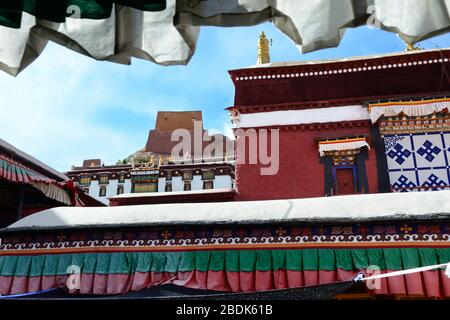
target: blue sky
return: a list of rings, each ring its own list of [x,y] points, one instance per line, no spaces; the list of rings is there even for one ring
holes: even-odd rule
[[[188,66],[163,67],[146,61],[134,59],[131,66],[96,61],[54,44],[49,45],[38,60],[26,69],[16,78],[0,72],[0,107],[3,116],[0,128],[0,137],[60,171],[70,170],[71,165],[80,165],[83,159],[101,158],[105,164],[112,164],[144,146],[149,130],[153,128],[157,111],[202,110],[205,127],[229,133],[230,127],[228,114],[223,109],[233,104],[233,85],[226,71],[256,64],[256,44],[260,31],[265,31],[268,37],[273,39],[271,50],[272,61],[314,60],[403,51],[405,46],[396,35],[378,30],[372,30],[365,27],[348,30],[339,48],[328,49],[302,55],[291,41],[269,23],[254,27],[236,28],[220,28],[208,27],[201,30],[196,53]],[[421,48],[447,47],[450,39],[449,34],[420,43]]]

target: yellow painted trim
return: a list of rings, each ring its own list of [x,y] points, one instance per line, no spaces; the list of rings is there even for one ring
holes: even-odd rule
[[[450,102],[450,98],[444,98],[440,99],[436,99],[417,101],[410,101],[390,102],[374,104],[369,104],[369,109],[375,107],[379,107],[400,106],[411,106],[427,104],[442,102]]]

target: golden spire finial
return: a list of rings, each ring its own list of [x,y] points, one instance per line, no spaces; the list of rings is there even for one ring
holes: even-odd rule
[[[406,46],[405,51],[408,52],[417,51],[421,50],[420,48],[415,46],[412,44],[405,41]]]
[[[269,41],[266,37],[264,32],[261,32],[261,34],[258,43],[257,65],[270,63]]]

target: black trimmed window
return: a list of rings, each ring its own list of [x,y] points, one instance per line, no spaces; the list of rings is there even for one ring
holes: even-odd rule
[[[184,183],[184,191],[191,191],[192,185],[191,186],[191,181],[186,180]]]
[[[208,181],[204,181],[203,184],[203,189],[206,190],[213,189],[214,187],[214,182],[210,180]]]
[[[109,184],[109,176],[107,175],[100,175],[98,179],[99,179],[99,184],[104,185]]]
[[[210,169],[212,170],[206,170],[202,171],[202,180],[214,180],[215,178],[215,174],[214,169]]]
[[[132,193],[148,193],[157,192],[158,190],[158,184],[155,182],[145,182],[143,183],[133,183],[132,188]]]
[[[117,195],[123,194],[124,192],[124,186],[122,185],[118,185],[117,188]]]
[[[106,197],[106,193],[107,189],[106,186],[101,186],[99,189],[99,197]]]
[[[118,183],[125,183],[125,181],[126,175],[124,173],[120,173],[119,176]]]
[[[91,176],[80,176],[79,179],[79,184],[82,186],[89,186],[91,182]]]
[[[185,181],[192,181],[193,179],[193,172],[191,171],[183,171],[182,174],[182,179]]]
[[[183,190],[186,191],[191,191],[192,187],[191,183],[193,179],[193,171],[189,170],[189,171],[187,170],[182,172],[182,179],[184,182],[184,186]]]
[[[209,169],[211,170],[204,170],[202,171],[203,189],[205,190],[214,188],[214,184],[215,174],[214,169]]]

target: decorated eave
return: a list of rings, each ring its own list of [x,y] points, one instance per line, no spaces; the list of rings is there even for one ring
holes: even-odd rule
[[[94,167],[75,167],[71,170],[66,173],[67,175],[83,173],[87,172],[92,173],[102,172],[106,170],[109,171],[113,171],[115,172],[125,170],[132,168],[132,164],[123,164],[119,165],[104,166]]]
[[[164,176],[165,172],[171,171],[172,175],[176,172],[180,173],[187,170],[193,171],[197,174],[201,174],[202,171],[214,169],[216,175],[230,175],[234,176],[235,167],[234,162],[234,157],[230,157],[225,162],[222,157],[220,158],[218,157],[216,161],[201,162],[195,163],[190,163],[193,161],[189,161],[189,163],[183,163],[181,160],[180,163],[173,163],[161,165],[159,168],[160,172],[160,176]]]
[[[5,141],[0,139],[0,180],[5,180],[9,182],[28,185],[42,192],[47,197],[66,205],[71,205],[73,201],[68,191],[73,185],[68,186],[67,182],[69,178],[44,164],[38,160],[11,145]]]
[[[450,50],[428,50],[394,54],[381,55],[329,61],[319,61],[284,64],[275,63],[261,66],[229,71],[236,89],[234,106],[228,109],[236,109],[241,113],[267,112],[285,110],[317,109],[325,107],[337,106],[361,105],[366,101],[405,95],[427,95],[450,91],[450,87],[447,70],[450,66]],[[419,76],[421,81],[416,80]]]
[[[335,74],[356,73],[387,69],[406,68],[420,65],[449,63],[450,49],[433,49],[431,50],[421,50],[406,52],[354,57],[335,59],[331,59],[291,62],[277,62],[228,71],[235,84],[239,81],[274,80],[280,80],[290,78],[308,78],[321,76],[322,77]]]
[[[428,193],[382,194],[306,199],[248,202],[181,204],[99,208],[53,208],[25,218],[0,231],[0,294],[7,295],[46,290],[60,287],[72,294],[101,295],[122,294],[169,283],[190,288],[232,292],[250,292],[313,286],[349,281],[375,264],[383,273],[450,263],[450,191]],[[438,270],[383,279],[380,287],[370,291],[371,294],[392,295],[419,295],[429,297],[450,297],[450,281],[443,271]],[[81,269],[79,287],[67,289],[70,266]]]
[[[377,122],[382,117],[392,117],[402,115],[409,117],[421,117],[443,112],[443,111],[450,112],[450,98],[446,97],[444,98],[426,99],[405,101],[405,100],[396,101],[380,102],[368,103],[368,107],[371,119],[373,123]]]
[[[18,149],[4,140],[0,139],[0,180],[2,179],[9,182],[28,185],[40,191],[47,197],[57,201],[65,205],[70,205],[83,206],[88,204],[92,206],[96,206],[103,205],[82,191],[70,181],[69,177],[48,166],[30,155]]]
[[[67,176],[48,166],[35,158],[24,152],[15,147],[4,140],[0,139],[0,153],[5,155],[14,160],[19,161],[25,164],[29,167],[38,172],[49,177],[50,178],[55,180],[61,182],[69,180]]]

